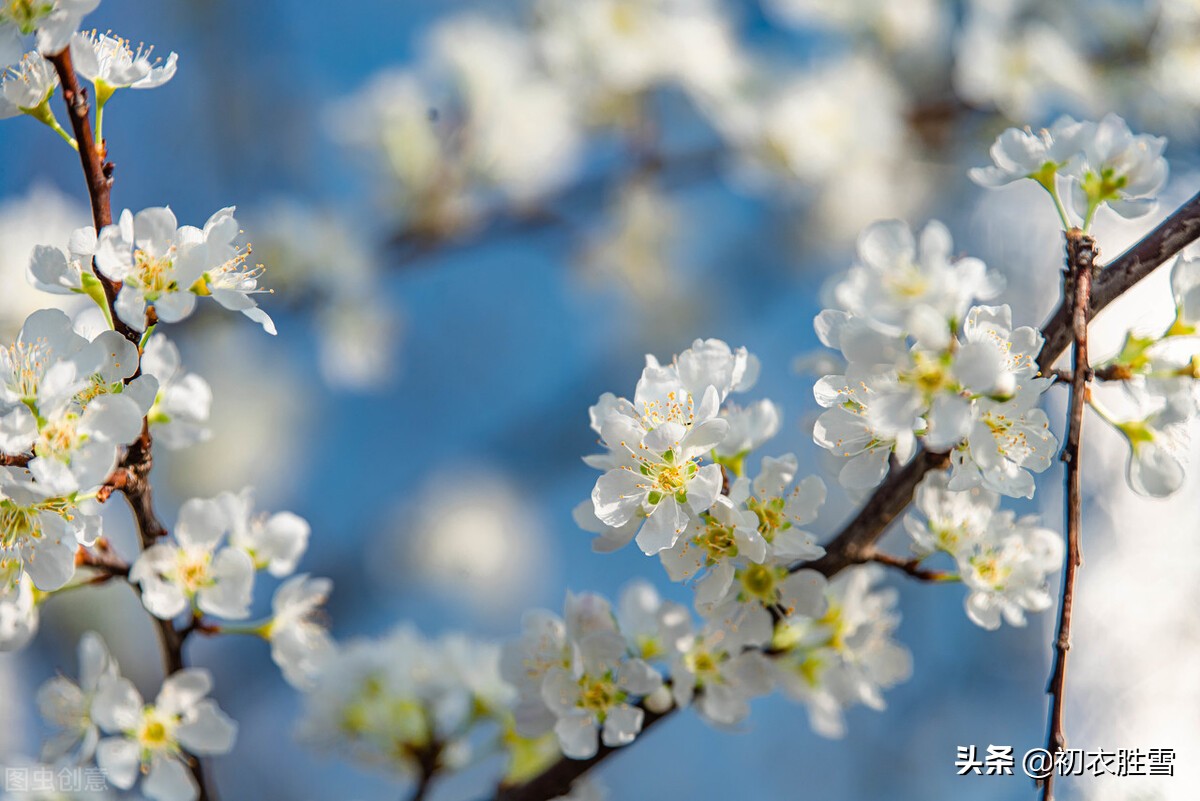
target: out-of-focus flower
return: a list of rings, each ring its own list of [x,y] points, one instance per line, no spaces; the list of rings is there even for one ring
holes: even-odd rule
[[[128,791],[142,775],[141,791],[153,801],[194,801],[200,793],[186,761],[186,754],[203,757],[227,753],[232,749],[237,733],[237,724],[221,711],[214,700],[206,698],[213,684],[208,671],[193,668],[176,672],[165,680],[153,704],[147,704],[130,681],[120,678],[103,683],[93,702],[92,715],[102,730],[115,735],[101,739],[96,751],[97,764],[105,772],[107,782]]]
[[[289,684],[300,689],[310,689],[314,686],[321,663],[333,653],[334,645],[325,627],[315,619],[319,608],[326,601],[332,589],[332,581],[322,578],[311,578],[305,573],[290,578],[277,589],[272,601],[272,619],[262,627],[262,636],[270,642],[272,659],[280,668]]]

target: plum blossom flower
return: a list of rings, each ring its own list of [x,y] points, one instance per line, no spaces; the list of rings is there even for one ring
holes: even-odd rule
[[[1057,440],[1049,429],[1049,421],[1045,413],[1034,406],[1052,380],[1045,378],[1030,378],[1017,385],[1012,399],[1003,402],[981,397],[977,402],[976,415],[964,442],[951,452],[952,469],[949,487],[954,490],[962,490],[981,485],[1009,497],[1033,497],[1035,481],[1030,473],[1040,473],[1050,466],[1057,448]]]
[[[1166,181],[1169,166],[1162,154],[1167,142],[1165,138],[1146,134],[1134,135],[1122,118],[1110,113],[1092,127],[1082,141],[1082,157],[1071,169],[1072,189],[1068,199],[1075,213],[1083,219],[1086,231],[1096,211],[1102,205],[1106,205],[1122,217],[1133,218],[1142,216],[1153,209],[1156,195]]]
[[[676,705],[682,709],[694,704],[701,716],[715,724],[733,725],[746,718],[750,713],[749,699],[770,693],[774,686],[773,672],[767,657],[760,650],[742,650],[723,628],[710,625],[697,633],[688,632],[681,640],[671,666],[672,696]]]
[[[46,123],[52,116],[47,104],[50,97],[58,86],[58,77],[53,67],[47,60],[36,54],[31,53],[24,56],[18,65],[0,69],[0,118],[13,117],[24,112]]]
[[[204,613],[233,620],[243,619],[249,616],[255,568],[250,556],[242,549],[228,545],[221,548],[221,542],[233,523],[220,499],[191,499],[182,505],[174,532],[175,543],[160,542],[144,550],[130,569],[130,580],[141,586],[143,604],[150,613],[162,619],[170,619],[180,614],[191,604]]]
[[[290,578],[278,587],[272,601],[272,619],[262,627],[262,636],[270,642],[272,659],[281,669],[288,683],[300,689],[312,689],[321,662],[333,652],[334,646],[326,628],[316,620],[318,609],[327,599],[332,589],[332,581],[324,578],[311,578],[305,573]]]
[[[31,579],[21,571],[20,565],[11,563],[5,566],[3,553],[0,551],[0,653],[21,650],[33,637],[37,631],[39,623],[39,614]],[[5,576],[11,572],[14,576]]]
[[[48,761],[56,761],[70,754],[74,761],[91,761],[100,737],[99,728],[92,715],[92,708],[97,694],[105,683],[119,678],[119,669],[101,637],[94,632],[85,632],[78,645],[79,683],[62,676],[55,677],[43,684],[36,695],[41,716],[60,731],[46,745],[42,757]]]
[[[1002,278],[988,271],[982,260],[970,257],[955,258],[950,234],[942,222],[930,221],[916,239],[907,224],[898,220],[886,220],[871,224],[861,234],[858,241],[858,261],[834,289],[834,295],[839,307],[853,315],[872,321],[885,332],[915,334],[938,319],[942,324],[960,319],[974,299],[986,300],[996,296],[1003,287]]]
[[[230,545],[247,553],[253,561],[257,570],[265,569],[273,576],[280,578],[290,575],[305,552],[312,529],[307,521],[290,512],[279,512],[268,516],[264,514],[254,515],[253,489],[248,488],[239,494],[223,493],[218,499],[224,509],[231,526],[229,538]]]
[[[999,135],[989,150],[994,165],[969,169],[970,179],[982,187],[996,188],[1024,179],[1033,179],[1057,197],[1055,178],[1073,158],[1079,155],[1087,138],[1092,134],[1093,123],[1078,122],[1068,116],[1059,117],[1048,129],[1034,131],[1029,128],[1008,128]]]
[[[998,629],[1001,619],[1015,626],[1024,626],[1026,611],[1041,612],[1051,607],[1053,599],[1047,587],[1047,576],[1061,567],[1064,550],[1063,540],[1056,532],[1038,526],[1034,517],[1016,519],[1011,511],[994,515],[984,536],[958,551],[957,558],[963,581],[970,591],[965,602],[968,617],[979,626],[989,629]]]
[[[220,210],[210,217],[202,230],[189,226],[178,227],[175,216],[169,208],[157,207],[144,210],[135,215],[125,209],[116,224],[107,226],[99,233],[96,254],[96,267],[110,279],[123,282],[115,306],[118,315],[125,323],[138,330],[146,328],[146,307],[152,304],[160,321],[172,323],[187,318],[194,309],[197,295],[211,296],[224,307],[242,312],[274,334],[270,318],[258,308],[251,295],[258,292],[257,281],[262,269],[246,267],[247,254],[233,245],[240,232],[231,207]]]
[[[380,640],[358,640],[342,646],[321,662],[314,688],[305,694],[305,710],[300,729],[301,740],[323,749],[340,751],[366,763],[415,776],[421,772],[418,756],[434,742],[441,746],[439,768],[446,773],[466,763],[472,748],[468,737],[473,721],[503,715],[512,702],[513,688],[499,679],[500,650],[490,643],[467,640],[459,635],[448,635],[438,640],[427,640],[410,626],[403,626]]]
[[[114,734],[99,741],[96,751],[96,761],[112,785],[124,790],[131,789],[142,774],[141,792],[154,801],[195,801],[200,793],[187,765],[185,752],[195,756],[209,756],[227,753],[233,748],[238,726],[207,696],[213,684],[207,670],[191,668],[176,672],[165,680],[153,704],[147,705],[129,679],[119,678],[103,683],[92,704],[92,715],[102,730]]]
[[[74,65],[79,75],[92,83],[96,89],[96,101],[99,106],[105,104],[115,91],[123,88],[144,89],[155,88],[164,84],[172,78],[176,72],[177,54],[171,52],[165,62],[152,59],[153,47],[132,49],[128,40],[94,31],[90,33],[76,33],[71,39],[71,51]]]
[[[629,656],[625,639],[616,631],[594,631],[579,638],[568,665],[551,667],[546,673],[542,687],[542,699],[557,719],[554,728],[564,755],[574,759],[586,759],[595,755],[601,741],[608,747],[627,745],[635,739],[642,726],[644,711],[630,703],[631,697],[649,695],[661,686],[661,677],[644,660]]]
[[[638,544],[650,556],[674,545],[693,517],[709,510],[720,492],[722,477],[718,464],[702,464],[705,456],[723,440],[729,423],[718,416],[720,404],[730,392],[747,389],[757,377],[758,362],[743,349],[735,351],[719,340],[696,340],[691,348],[681,353],[672,364],[665,366],[649,355],[632,402],[606,393],[591,410],[592,428],[598,432],[608,452],[589,458],[587,463],[606,471],[598,480],[592,493],[595,515],[602,524],[616,530],[639,518],[645,518],[637,536]]]
[[[47,0],[43,2],[32,2],[28,0],[18,0],[0,6],[0,68],[16,59],[12,52],[20,53],[21,38],[36,31],[38,51],[44,55],[54,55],[68,46],[72,35],[78,29],[83,17],[97,7],[101,0]]]
[[[940,550],[954,556],[966,545],[982,538],[998,506],[1000,495],[981,486],[957,492],[948,488],[949,474],[945,471],[935,471],[927,474],[917,489],[913,508],[904,520],[905,529],[913,539],[913,552],[922,558]]]
[[[142,373],[156,377],[159,388],[147,415],[156,443],[172,450],[184,448],[207,440],[212,435],[208,424],[212,402],[212,392],[207,382],[199,375],[183,371],[179,349],[163,334],[156,332],[145,345],[141,361]]]
[[[843,710],[859,703],[880,711],[886,707],[882,691],[908,678],[912,672],[911,654],[892,638],[900,620],[895,610],[899,595],[892,589],[880,590],[875,587],[882,572],[872,568],[855,568],[841,573],[830,582],[826,592],[828,600],[827,611],[819,617],[792,617],[781,622],[772,643],[779,656],[773,660],[779,685],[786,695],[806,705],[814,729],[823,736],[837,738],[845,733]]]
[[[90,265],[96,249],[97,237],[94,227],[88,226],[73,231],[70,236],[67,251],[52,246],[40,245],[34,249],[27,273],[30,282],[38,289],[54,294],[86,293],[88,287],[97,280],[91,273]]]
[[[63,587],[75,573],[75,555],[80,545],[92,545],[100,534],[101,522],[93,501],[78,503],[68,498],[47,496],[31,478],[28,471],[4,466],[0,471],[0,594],[17,589],[22,577],[22,570],[39,590],[49,592]]]

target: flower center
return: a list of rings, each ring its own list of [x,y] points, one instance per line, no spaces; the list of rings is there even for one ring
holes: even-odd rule
[[[28,538],[36,538],[41,534],[37,519],[38,509],[31,507],[20,506],[9,500],[2,500],[0,504],[0,547],[7,549]]]
[[[747,506],[756,516],[759,522],[758,531],[768,543],[772,543],[777,532],[792,527],[784,512],[786,501],[782,498],[759,499],[751,496],[747,501]]]
[[[613,682],[610,676],[606,674],[605,676],[594,678],[585,674],[579,681],[581,689],[577,705],[581,708],[598,713],[604,713],[619,700],[621,694]]]
[[[739,553],[734,534],[734,527],[722,524],[712,517],[708,516],[705,530],[694,538],[693,542],[707,554],[707,564],[713,565],[730,558],[736,557]]]
[[[172,247],[167,255],[161,256],[152,256],[140,249],[135,252],[134,283],[141,288],[147,300],[153,301],[163,293],[176,291],[178,287],[175,279],[174,262],[174,248]]]
[[[195,594],[198,590],[211,584],[212,580],[209,575],[209,568],[211,560],[211,554],[204,550],[191,550],[185,549],[180,551],[177,562],[175,579],[191,594]]]
[[[31,343],[17,343],[7,347],[9,367],[6,383],[11,392],[25,402],[35,401],[40,383],[50,362],[50,349],[42,339]]]
[[[777,594],[776,590],[777,582],[787,574],[787,569],[781,566],[773,567],[761,564],[751,564],[736,574],[746,596],[757,599],[768,605],[777,603]]]
[[[152,706],[148,706],[143,712],[142,720],[135,734],[135,738],[144,751],[153,752],[174,751],[176,747],[174,733],[178,721],[172,716],[164,714]]]
[[[44,458],[52,458],[65,463],[69,463],[74,452],[81,444],[87,440],[87,436],[79,432],[77,426],[79,418],[73,414],[68,414],[44,424],[39,433],[39,439],[35,449],[38,456]]]
[[[18,28],[22,34],[27,35],[34,31],[39,21],[54,10],[54,3],[50,0],[9,0],[0,6],[0,22],[10,22]]]

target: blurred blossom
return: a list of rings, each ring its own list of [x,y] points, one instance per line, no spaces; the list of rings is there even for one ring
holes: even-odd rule
[[[869,32],[886,50],[900,53],[919,52],[926,58],[936,55],[949,27],[949,5],[941,0],[910,0],[904,3],[897,3],[886,0],[848,0],[832,3],[821,0],[766,0],[765,5],[770,14],[784,24],[796,26],[826,28],[854,35]]]
[[[260,331],[243,326],[210,325],[203,328],[204,348],[182,346],[185,367],[203,376],[211,386],[213,399],[208,427],[212,437],[185,450],[161,454],[165,477],[182,496],[210,496],[249,485],[257,486],[259,496],[268,502],[293,484],[304,463],[298,456],[309,443],[299,433],[311,430],[308,424],[314,412],[299,365],[280,358],[273,340],[265,343]],[[160,456],[156,449],[156,468]]]
[[[547,562],[545,528],[529,502],[502,476],[473,465],[463,465],[439,473],[428,480],[410,505],[396,514],[384,546],[388,559],[372,559],[367,568],[389,586],[394,586],[397,571],[420,583],[422,590],[465,605],[470,612],[485,618],[508,619],[538,594],[552,567]]]
[[[6,339],[13,337],[27,316],[39,308],[60,308],[72,313],[85,307],[89,302],[82,296],[52,295],[36,290],[27,279],[27,273],[34,248],[38,245],[51,244],[56,247],[65,247],[72,231],[89,223],[87,209],[49,185],[37,185],[22,196],[6,200],[0,207],[0,283],[3,287],[0,297],[0,331]]]
[[[400,346],[399,311],[383,295],[381,270],[382,256],[372,252],[365,234],[334,213],[289,200],[277,200],[260,207],[250,224],[256,239],[256,252],[270,268],[271,286],[282,298],[312,305],[318,329],[318,361],[324,380],[336,387],[364,390],[380,386],[392,377]]]
[[[954,78],[955,88],[967,102],[983,106],[994,105],[1012,120],[1040,119],[1065,103],[1069,107],[1085,113],[1093,110],[1098,100],[1091,70],[1074,42],[1053,25],[1040,21],[1024,23],[987,13],[977,8],[969,12],[963,33],[958,37]]]
[[[672,248],[676,244],[679,227],[679,214],[671,198],[666,195],[650,180],[634,180],[621,186],[613,204],[612,218],[604,230],[594,236],[582,254],[582,264],[589,278],[620,286],[638,301],[647,305],[663,301],[672,288]]]
[[[469,199],[463,192],[463,176],[448,160],[448,133],[427,93],[415,75],[405,70],[391,69],[377,74],[355,93],[332,104],[328,109],[327,120],[335,139],[348,146],[365,151],[384,169],[388,170],[395,183],[388,187],[388,202],[394,205],[407,227],[427,235],[439,236],[458,230],[473,216]]]
[[[725,94],[745,76],[746,66],[731,31],[716,2],[704,0],[534,0],[539,45],[551,72],[570,87],[572,95],[583,101],[589,121],[599,124],[621,123],[637,117],[639,97],[659,85],[675,83],[702,95]]]
[[[445,112],[461,118],[457,137],[467,169],[518,203],[528,203],[561,185],[574,169],[580,144],[571,101],[564,89],[538,69],[530,40],[520,30],[482,17],[460,16],[439,25],[430,33],[429,46],[435,68],[447,70],[455,97],[447,99]]]

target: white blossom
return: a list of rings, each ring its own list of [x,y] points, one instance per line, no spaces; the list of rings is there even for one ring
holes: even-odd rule
[[[1082,158],[1072,166],[1070,174],[1073,179],[1072,190],[1068,197],[1075,213],[1084,220],[1086,228],[1099,205],[1106,205],[1122,217],[1131,218],[1140,217],[1153,209],[1156,195],[1166,181],[1168,170],[1167,161],[1162,155],[1167,139],[1146,134],[1134,135],[1122,118],[1110,113],[1092,127],[1082,141]]]
[[[101,0],[47,0],[43,2],[29,2],[22,0],[0,6],[0,68],[14,60],[13,47],[19,52],[21,37],[36,32],[38,49],[44,55],[54,55],[66,48],[81,22],[83,17],[97,7]]]
[[[1047,378],[1031,378],[1016,386],[1013,398],[1004,402],[981,397],[977,402],[976,416],[964,443],[951,452],[951,489],[962,490],[981,485],[1009,497],[1032,497],[1035,487],[1031,473],[1040,473],[1050,466],[1057,448],[1057,440],[1049,429],[1049,421],[1045,413],[1034,406],[1051,381]]]
[[[989,151],[993,162],[991,166],[970,169],[969,177],[980,186],[995,188],[1026,178],[1036,181],[1053,193],[1057,193],[1055,178],[1072,159],[1080,155],[1086,138],[1091,135],[1093,124],[1076,121],[1067,115],[1057,119],[1049,128],[1034,131],[1029,128],[1008,128],[999,135]]]
[[[654,692],[661,684],[661,677],[642,659],[629,657],[625,639],[617,632],[600,630],[588,633],[577,640],[568,664],[547,669],[542,688],[542,699],[557,719],[554,728],[564,755],[574,759],[586,759],[595,755],[601,741],[608,747],[628,745],[641,730],[645,712],[629,702],[632,696],[641,696]]]
[[[186,762],[187,754],[202,757],[227,753],[232,749],[237,733],[237,724],[221,711],[214,700],[206,698],[212,686],[211,674],[202,669],[191,668],[176,672],[165,680],[153,704],[146,704],[130,680],[122,678],[103,683],[93,702],[92,715],[102,730],[112,735],[101,740],[96,748],[96,760],[110,784],[124,790],[132,788],[142,774],[141,792],[154,801],[195,801],[199,792]]]
[[[749,699],[770,693],[774,686],[773,672],[768,659],[761,650],[741,650],[741,643],[722,628],[710,625],[699,632],[685,634],[671,665],[672,694],[675,704],[682,709],[692,704],[704,718],[716,724],[731,725],[738,723],[750,715]]]
[[[332,589],[332,581],[322,578],[311,578],[305,573],[290,578],[278,587],[272,601],[272,618],[263,628],[263,636],[270,641],[272,659],[280,668],[289,684],[300,689],[312,689],[322,661],[332,653],[334,645],[325,627],[316,618],[318,610],[325,602]]]
[[[30,53],[25,56],[18,65],[0,69],[0,119],[16,116],[21,113],[30,114],[41,121],[49,123],[52,115],[47,105],[48,100],[58,85],[58,77],[53,67],[47,60],[36,54]]]
[[[19,565],[4,565],[0,555],[0,653],[20,650],[25,647],[37,632],[39,623],[39,613],[35,598],[33,585],[31,579],[21,571]],[[10,571],[17,574],[14,579],[4,576]]]
[[[131,567],[129,580],[140,585],[143,604],[154,616],[164,619],[174,618],[192,605],[201,612],[232,620],[244,619],[249,616],[255,568],[251,557],[241,548],[220,544],[233,524],[221,499],[191,499],[182,505],[174,532],[174,543],[160,541],[143,551]]]
[[[132,49],[128,40],[94,31],[90,33],[76,33],[71,39],[71,52],[76,72],[95,86],[97,103],[102,106],[117,89],[127,88],[140,89],[155,88],[164,84],[172,78],[176,72],[177,54],[171,52],[164,63],[152,57],[153,47]]]
[[[786,695],[807,705],[812,724],[817,733],[827,737],[841,737],[844,732],[843,710],[859,703],[880,711],[886,707],[881,691],[909,678],[912,668],[909,651],[892,639],[900,617],[894,612],[898,594],[893,590],[878,590],[874,587],[881,572],[871,568],[855,568],[840,573],[828,584],[828,611],[819,617],[793,617],[782,621],[772,644],[781,653],[773,660],[779,685]]]
[[[141,360],[143,374],[154,376],[158,380],[159,389],[147,416],[156,443],[172,450],[184,448],[208,440],[212,434],[208,426],[212,403],[212,392],[207,382],[199,375],[183,371],[179,349],[164,334],[156,333],[146,343]]]
[[[340,647],[320,664],[315,687],[305,695],[305,710],[300,729],[301,740],[323,749],[339,751],[363,763],[419,776],[418,754],[435,743],[441,746],[440,768],[445,773],[463,765],[471,754],[470,728],[480,715],[491,717],[512,703],[512,688],[501,681],[498,672],[500,653],[497,647],[450,634],[438,640],[427,640],[410,626],[402,626],[381,640],[357,640]]]
[[[1025,611],[1041,612],[1049,608],[1053,601],[1047,586],[1047,576],[1061,567],[1064,549],[1062,538],[1056,533],[1037,525],[1035,517],[1016,519],[1011,511],[994,514],[983,537],[961,548],[956,555],[963,581],[970,591],[965,603],[968,616],[976,624],[988,629],[997,629],[1002,618],[1013,626],[1025,625]]]
[[[188,226],[178,227],[175,216],[169,208],[156,207],[143,210],[135,215],[125,209],[116,224],[107,226],[99,233],[95,265],[109,278],[123,283],[115,305],[118,316],[128,325],[138,330],[144,329],[147,305],[153,305],[159,320],[170,323],[178,322],[193,313],[197,295],[211,296],[224,307],[242,312],[274,334],[273,324],[251,296],[262,291],[256,285],[262,269],[246,267],[247,251],[240,250],[233,244],[240,232],[231,207],[220,210],[210,217],[203,230]]]
[[[239,494],[223,493],[217,500],[222,506],[230,526],[229,542],[232,547],[242,550],[252,559],[257,570],[265,569],[273,576],[281,578],[291,574],[307,548],[311,528],[305,520],[290,512],[280,512],[270,515],[254,514],[253,490],[248,488]]]
[[[927,315],[934,315],[944,323],[959,320],[973,301],[994,298],[1003,287],[1002,278],[988,271],[983,261],[969,257],[955,258],[951,236],[942,222],[930,221],[916,239],[906,223],[897,220],[875,222],[864,230],[857,241],[858,261],[834,290],[834,296],[840,308],[854,315],[875,322],[884,332],[916,334],[923,332]]]
[[[42,685],[37,694],[38,707],[44,720],[60,731],[45,745],[42,757],[48,761],[56,761],[70,754],[74,762],[88,762],[93,758],[100,735],[99,728],[92,715],[92,707],[98,692],[104,684],[119,678],[119,669],[101,637],[94,632],[85,632],[78,644],[79,674],[78,683],[62,676],[55,677]]]

